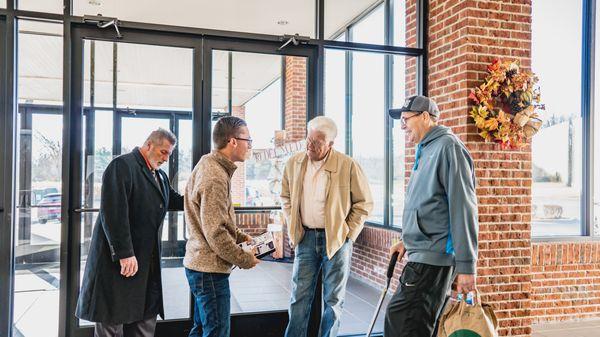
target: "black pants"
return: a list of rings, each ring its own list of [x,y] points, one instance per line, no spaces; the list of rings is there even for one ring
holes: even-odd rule
[[[119,324],[95,323],[95,328],[94,337],[153,337],[155,330],[157,320],[156,316],[145,320],[124,324]]]
[[[452,283],[453,267],[436,266],[413,262],[408,262],[401,275],[399,287],[387,307],[384,328],[384,337],[429,337],[433,335],[437,320],[440,314],[446,299],[446,295]]]

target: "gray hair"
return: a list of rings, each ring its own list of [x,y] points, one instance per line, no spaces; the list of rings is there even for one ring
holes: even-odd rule
[[[174,146],[177,144],[177,139],[175,135],[175,134],[168,130],[162,128],[158,128],[157,130],[152,131],[146,140],[145,143],[151,143],[157,145],[161,145],[164,139],[165,141],[165,138],[168,142]]]
[[[334,141],[337,135],[337,127],[335,123],[331,118],[323,116],[318,116],[308,122],[307,131],[313,130],[321,132],[325,134],[326,140],[328,142]]]

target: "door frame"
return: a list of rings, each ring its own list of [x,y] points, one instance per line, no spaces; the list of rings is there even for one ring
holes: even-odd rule
[[[85,149],[82,137],[83,130],[84,94],[84,40],[94,40],[186,48],[191,49],[193,54],[192,115],[192,163],[197,163],[201,156],[211,151],[211,129],[212,113],[211,109],[212,87],[212,50],[221,50],[307,57],[307,121],[318,115],[317,67],[319,51],[318,45],[291,46],[279,51],[280,43],[236,38],[224,38],[193,34],[129,28],[121,28],[122,38],[117,38],[113,29],[102,29],[83,23],[71,22],[66,40],[70,42],[64,48],[69,50],[66,55],[70,59],[69,76],[64,77],[63,143],[62,218],[60,259],[61,265],[60,272],[61,284],[60,291],[59,336],[91,337],[93,333],[93,327],[79,327],[78,320],[74,315],[79,292],[82,214],[87,211],[82,208],[83,202],[82,198],[83,156]],[[288,318],[287,310],[255,313],[248,313],[232,315],[231,324],[231,336],[281,336],[287,324]],[[184,335],[192,326],[193,306],[190,306],[190,318],[159,321],[156,330],[156,336]],[[316,335],[320,321],[321,299],[319,285],[313,306],[308,335]]]
[[[15,158],[17,117],[15,109],[16,95],[15,80],[14,75],[16,71],[15,66],[15,34],[16,30],[14,16],[10,15],[0,15],[0,106],[2,110],[0,117],[0,143],[0,256],[3,256],[0,260],[0,335],[8,334],[12,331],[14,295],[14,229],[12,224],[15,199],[14,187],[16,183],[14,174],[16,162]]]

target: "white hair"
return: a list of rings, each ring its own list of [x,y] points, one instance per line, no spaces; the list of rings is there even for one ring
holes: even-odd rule
[[[307,131],[311,131],[312,130],[321,132],[325,135],[327,143],[334,141],[337,135],[337,127],[335,123],[331,118],[323,116],[318,116],[308,122]]]

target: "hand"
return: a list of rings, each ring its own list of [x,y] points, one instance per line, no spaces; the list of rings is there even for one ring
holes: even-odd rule
[[[120,274],[126,277],[131,277],[135,275],[137,273],[138,269],[138,264],[137,260],[135,256],[125,258],[119,260],[121,268]]]
[[[245,234],[245,237],[244,242],[248,242],[249,243],[253,240],[252,236]]]
[[[401,257],[404,254],[405,248],[402,241],[400,241],[389,248],[390,256],[391,256],[396,252],[398,252]]]
[[[258,259],[253,255],[252,259],[253,259],[250,266],[246,268],[241,268],[244,269],[249,269],[254,268],[259,262],[260,264],[260,260]]]
[[[463,299],[466,299],[466,295],[470,292],[476,292],[475,275],[473,274],[458,274],[456,278],[456,291],[457,295],[462,294]],[[475,303],[476,296],[474,296],[474,301]]]

